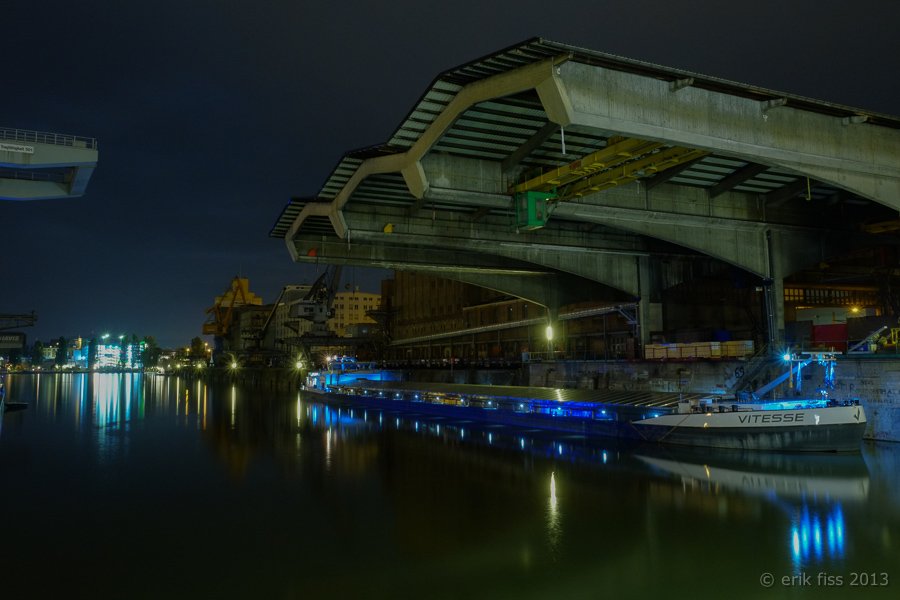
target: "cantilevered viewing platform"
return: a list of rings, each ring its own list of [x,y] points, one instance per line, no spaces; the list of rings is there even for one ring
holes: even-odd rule
[[[0,200],[37,200],[78,197],[83,195],[98,161],[98,146],[96,138],[0,127]]]

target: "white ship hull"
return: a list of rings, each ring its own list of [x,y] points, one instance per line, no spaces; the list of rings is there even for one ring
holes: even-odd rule
[[[676,413],[635,421],[631,423],[642,439],[670,444],[751,450],[807,451],[858,451],[866,424],[865,410],[859,405],[776,410],[763,409],[681,414]]]

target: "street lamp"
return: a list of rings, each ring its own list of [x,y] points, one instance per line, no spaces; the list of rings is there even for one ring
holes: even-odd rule
[[[553,342],[554,332],[552,324],[548,324],[545,330],[545,334],[547,341],[547,346],[548,358],[552,359],[553,353]]]

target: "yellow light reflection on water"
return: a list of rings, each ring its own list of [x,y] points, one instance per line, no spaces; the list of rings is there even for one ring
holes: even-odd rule
[[[554,514],[558,512],[558,501],[556,491],[555,471],[551,473],[550,490],[550,504],[549,504],[551,512]]]
[[[330,470],[332,461],[332,429],[329,427],[326,432],[326,445],[325,466],[326,470]]]
[[[236,386],[233,384],[231,387],[231,400],[230,423],[230,428],[233,429],[235,428],[236,414]]]
[[[546,518],[548,537],[548,546],[555,559],[556,552],[558,547],[561,534],[561,530],[559,514],[559,510],[555,472],[551,472],[550,485],[550,493]]]
[[[199,416],[201,413],[201,383],[199,380],[197,381],[196,392],[197,405],[196,414]]]

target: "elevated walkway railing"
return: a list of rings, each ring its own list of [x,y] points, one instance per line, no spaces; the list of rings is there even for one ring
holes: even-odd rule
[[[96,150],[98,146],[96,138],[46,132],[42,132],[13,128],[6,128],[0,127],[0,140],[7,140],[21,142],[27,142],[49,144]]]

